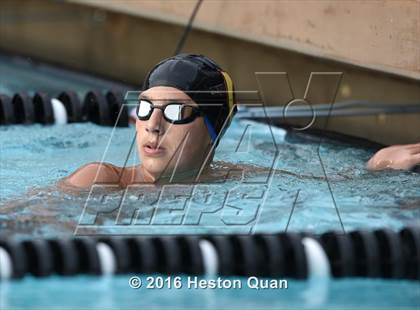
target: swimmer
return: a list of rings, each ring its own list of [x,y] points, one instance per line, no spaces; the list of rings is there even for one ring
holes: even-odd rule
[[[67,177],[58,182],[59,187],[90,188],[94,183],[109,184],[117,184],[123,188],[131,184],[146,182],[151,183],[157,183],[171,181],[193,181],[199,178],[212,178],[210,165],[214,155],[215,148],[229,125],[233,116],[236,112],[235,100],[232,81],[228,73],[224,71],[211,59],[203,55],[185,54],[180,54],[159,62],[147,75],[140,94],[136,111],[136,143],[141,165],[129,167],[118,167],[108,163],[90,163],[83,166]],[[218,177],[213,174],[214,179]]]

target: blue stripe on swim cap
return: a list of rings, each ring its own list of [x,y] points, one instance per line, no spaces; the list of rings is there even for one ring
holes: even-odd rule
[[[204,117],[204,121],[207,127],[213,144],[217,138],[217,134],[209,119],[208,119],[206,115]]]

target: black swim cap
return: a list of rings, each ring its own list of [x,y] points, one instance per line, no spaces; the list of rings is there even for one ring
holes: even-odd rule
[[[198,104],[205,115],[205,122],[208,128],[212,142],[218,144],[225,131],[229,126],[233,116],[237,111],[234,94],[233,83],[229,75],[225,72],[212,60],[204,55],[188,54],[183,53],[163,60],[156,65],[147,75],[143,83],[143,91],[156,86],[168,86],[176,88],[185,92]]]

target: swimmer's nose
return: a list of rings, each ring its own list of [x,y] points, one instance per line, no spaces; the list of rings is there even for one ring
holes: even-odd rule
[[[147,122],[146,127],[146,131],[150,133],[156,133],[160,136],[163,132],[162,125],[162,111],[159,109],[154,109],[154,110],[152,113],[152,114]]]

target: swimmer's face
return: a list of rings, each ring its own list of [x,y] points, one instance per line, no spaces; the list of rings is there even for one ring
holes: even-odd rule
[[[154,109],[152,114],[148,120],[136,120],[137,142],[137,148],[143,168],[148,174],[157,177],[161,175],[171,175],[176,167],[176,172],[179,173],[200,168],[206,157],[211,144],[211,140],[206,126],[203,117],[196,117],[192,122],[185,124],[173,124],[165,120],[163,116],[163,111],[159,109]],[[180,102],[191,105],[198,106],[187,94],[182,91],[172,87],[160,86],[156,86],[141,93],[140,98],[145,98],[152,102],[155,106],[162,106],[169,102]]]

